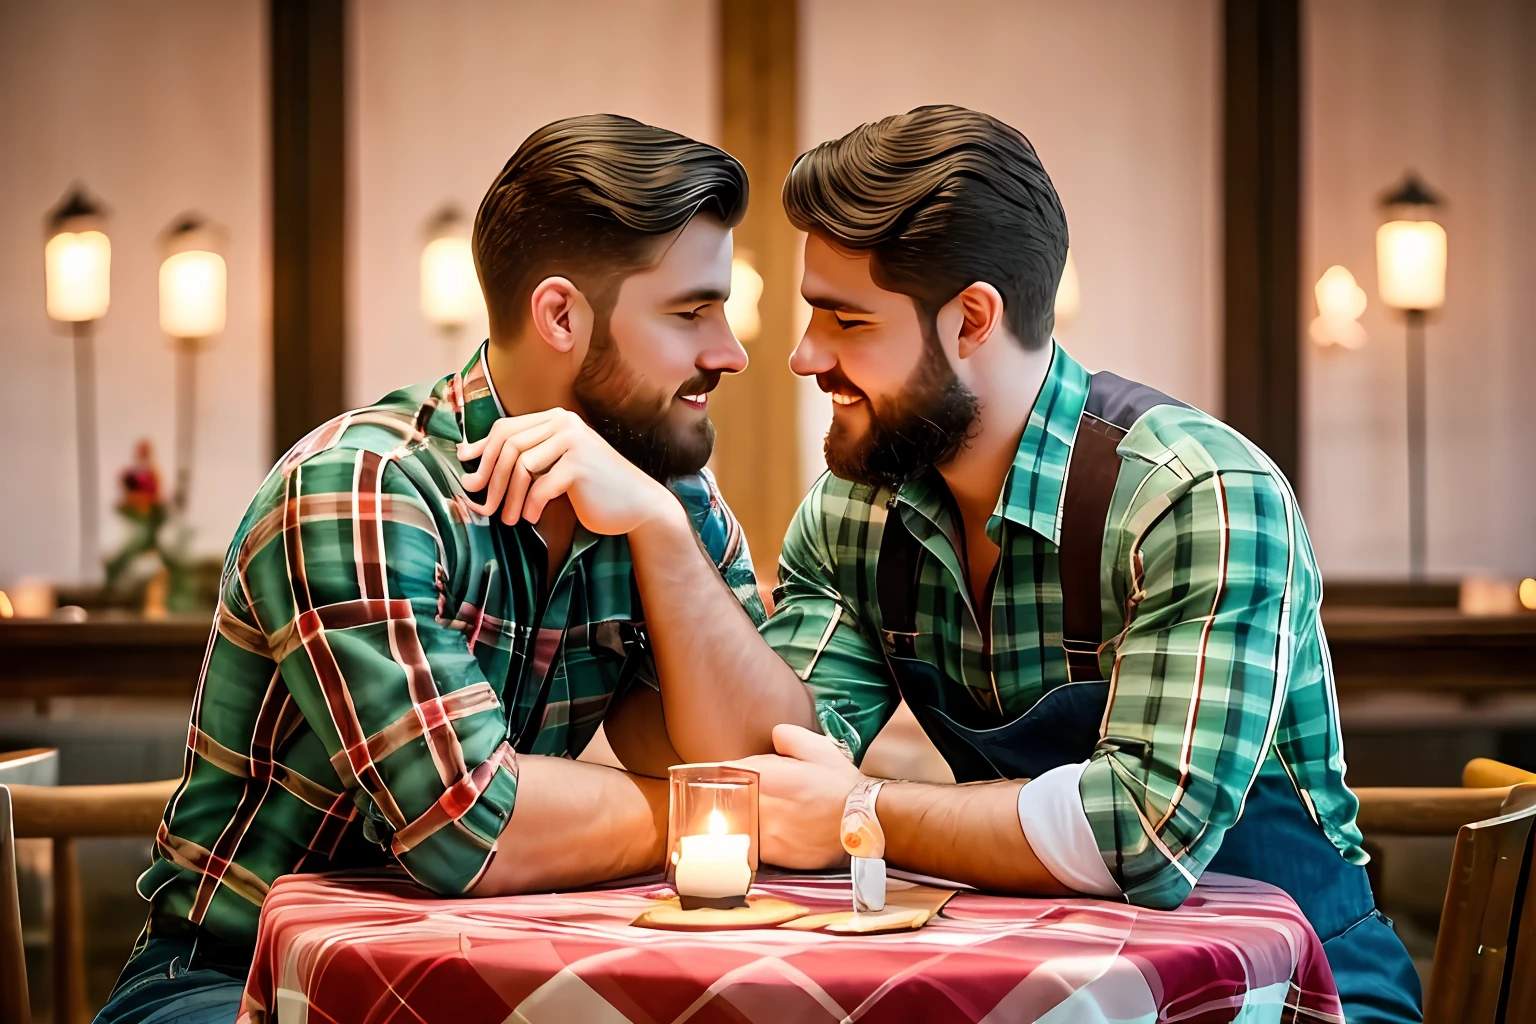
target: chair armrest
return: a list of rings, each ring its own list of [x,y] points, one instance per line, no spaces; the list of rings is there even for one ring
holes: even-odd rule
[[[1511,787],[1507,786],[1493,788],[1471,789],[1456,788],[1368,787],[1355,790],[1360,806],[1357,823],[1365,835],[1455,835],[1461,826],[1498,815]]]
[[[18,838],[140,836],[152,836],[156,833],[165,808],[180,779],[143,783],[52,787],[20,785],[10,786],[15,834]]]

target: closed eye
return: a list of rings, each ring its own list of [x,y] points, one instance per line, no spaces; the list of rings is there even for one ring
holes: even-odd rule
[[[841,317],[834,314],[834,319],[840,329],[847,330],[855,327],[867,325],[871,321],[854,319],[846,320]]]
[[[701,318],[704,312],[708,309],[707,303],[689,311],[684,311],[674,314],[687,321],[695,321]]]

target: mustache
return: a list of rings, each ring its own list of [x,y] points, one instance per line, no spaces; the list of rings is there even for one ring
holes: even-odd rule
[[[830,370],[816,375],[816,381],[819,388],[825,393],[840,392],[857,394],[863,396],[864,392],[849,380],[838,366]]]
[[[700,371],[676,390],[675,396],[707,394],[717,388],[724,372],[720,370]]]

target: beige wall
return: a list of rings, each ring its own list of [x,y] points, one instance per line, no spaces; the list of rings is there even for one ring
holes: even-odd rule
[[[198,548],[221,551],[268,465],[268,352],[265,215],[265,75],[263,5],[259,0],[120,2],[114,0],[8,0],[0,4],[0,135],[7,153],[0,161],[0,406],[6,413],[5,485],[0,503],[0,587],[27,573],[72,579],[77,557],[75,430],[71,344],[46,318],[43,303],[43,217],[75,179],[85,182],[113,211],[108,230],[113,249],[111,306],[96,336],[103,549],[108,552],[121,538],[113,513],[117,474],[140,436],[154,439],[168,487],[173,451],[173,358],[157,325],[158,234],[182,211],[195,208],[228,228],[228,329],[202,361],[195,486],[190,511]]]
[[[541,2],[372,0],[355,5],[353,31],[349,365],[348,400],[367,403],[396,387],[448,372],[485,336],[484,316],[453,341],[438,336],[419,311],[418,263],[426,221],[444,201],[455,201],[469,217],[506,159],[533,129],[561,117],[594,112],[621,113],[709,141],[717,139],[716,24],[713,0],[665,0]]]
[[[1370,340],[1353,353],[1304,345],[1304,509],[1324,571],[1341,575],[1405,575],[1407,558],[1404,329],[1376,295],[1374,244],[1378,195],[1412,166],[1450,201],[1443,220],[1450,240],[1446,307],[1429,325],[1427,358],[1429,570],[1443,575],[1471,571],[1536,574],[1536,416],[1536,197],[1536,7],[1523,0],[1358,0],[1312,3],[1306,9],[1303,284],[1308,288],[1331,263],[1349,267],[1370,298],[1362,323]],[[1317,313],[1309,291],[1304,298],[1304,322]]]
[[[986,111],[1021,129],[1035,145],[1064,202],[1082,289],[1082,314],[1059,338],[1091,369],[1114,369],[1214,412],[1220,412],[1219,317],[1219,6],[1212,0],[1174,0],[1156,5],[1127,0],[997,2],[990,0],[802,0],[802,143],[808,147],[866,122],[925,103],[952,102]],[[812,479],[822,466],[821,441],[831,411],[825,397],[811,384],[802,394],[802,464]]]

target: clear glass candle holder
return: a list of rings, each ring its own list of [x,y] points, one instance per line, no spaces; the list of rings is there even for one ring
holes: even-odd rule
[[[678,893],[683,910],[743,907],[758,865],[758,773],[749,769],[717,764],[691,764],[671,767],[667,867],[667,880]]]

